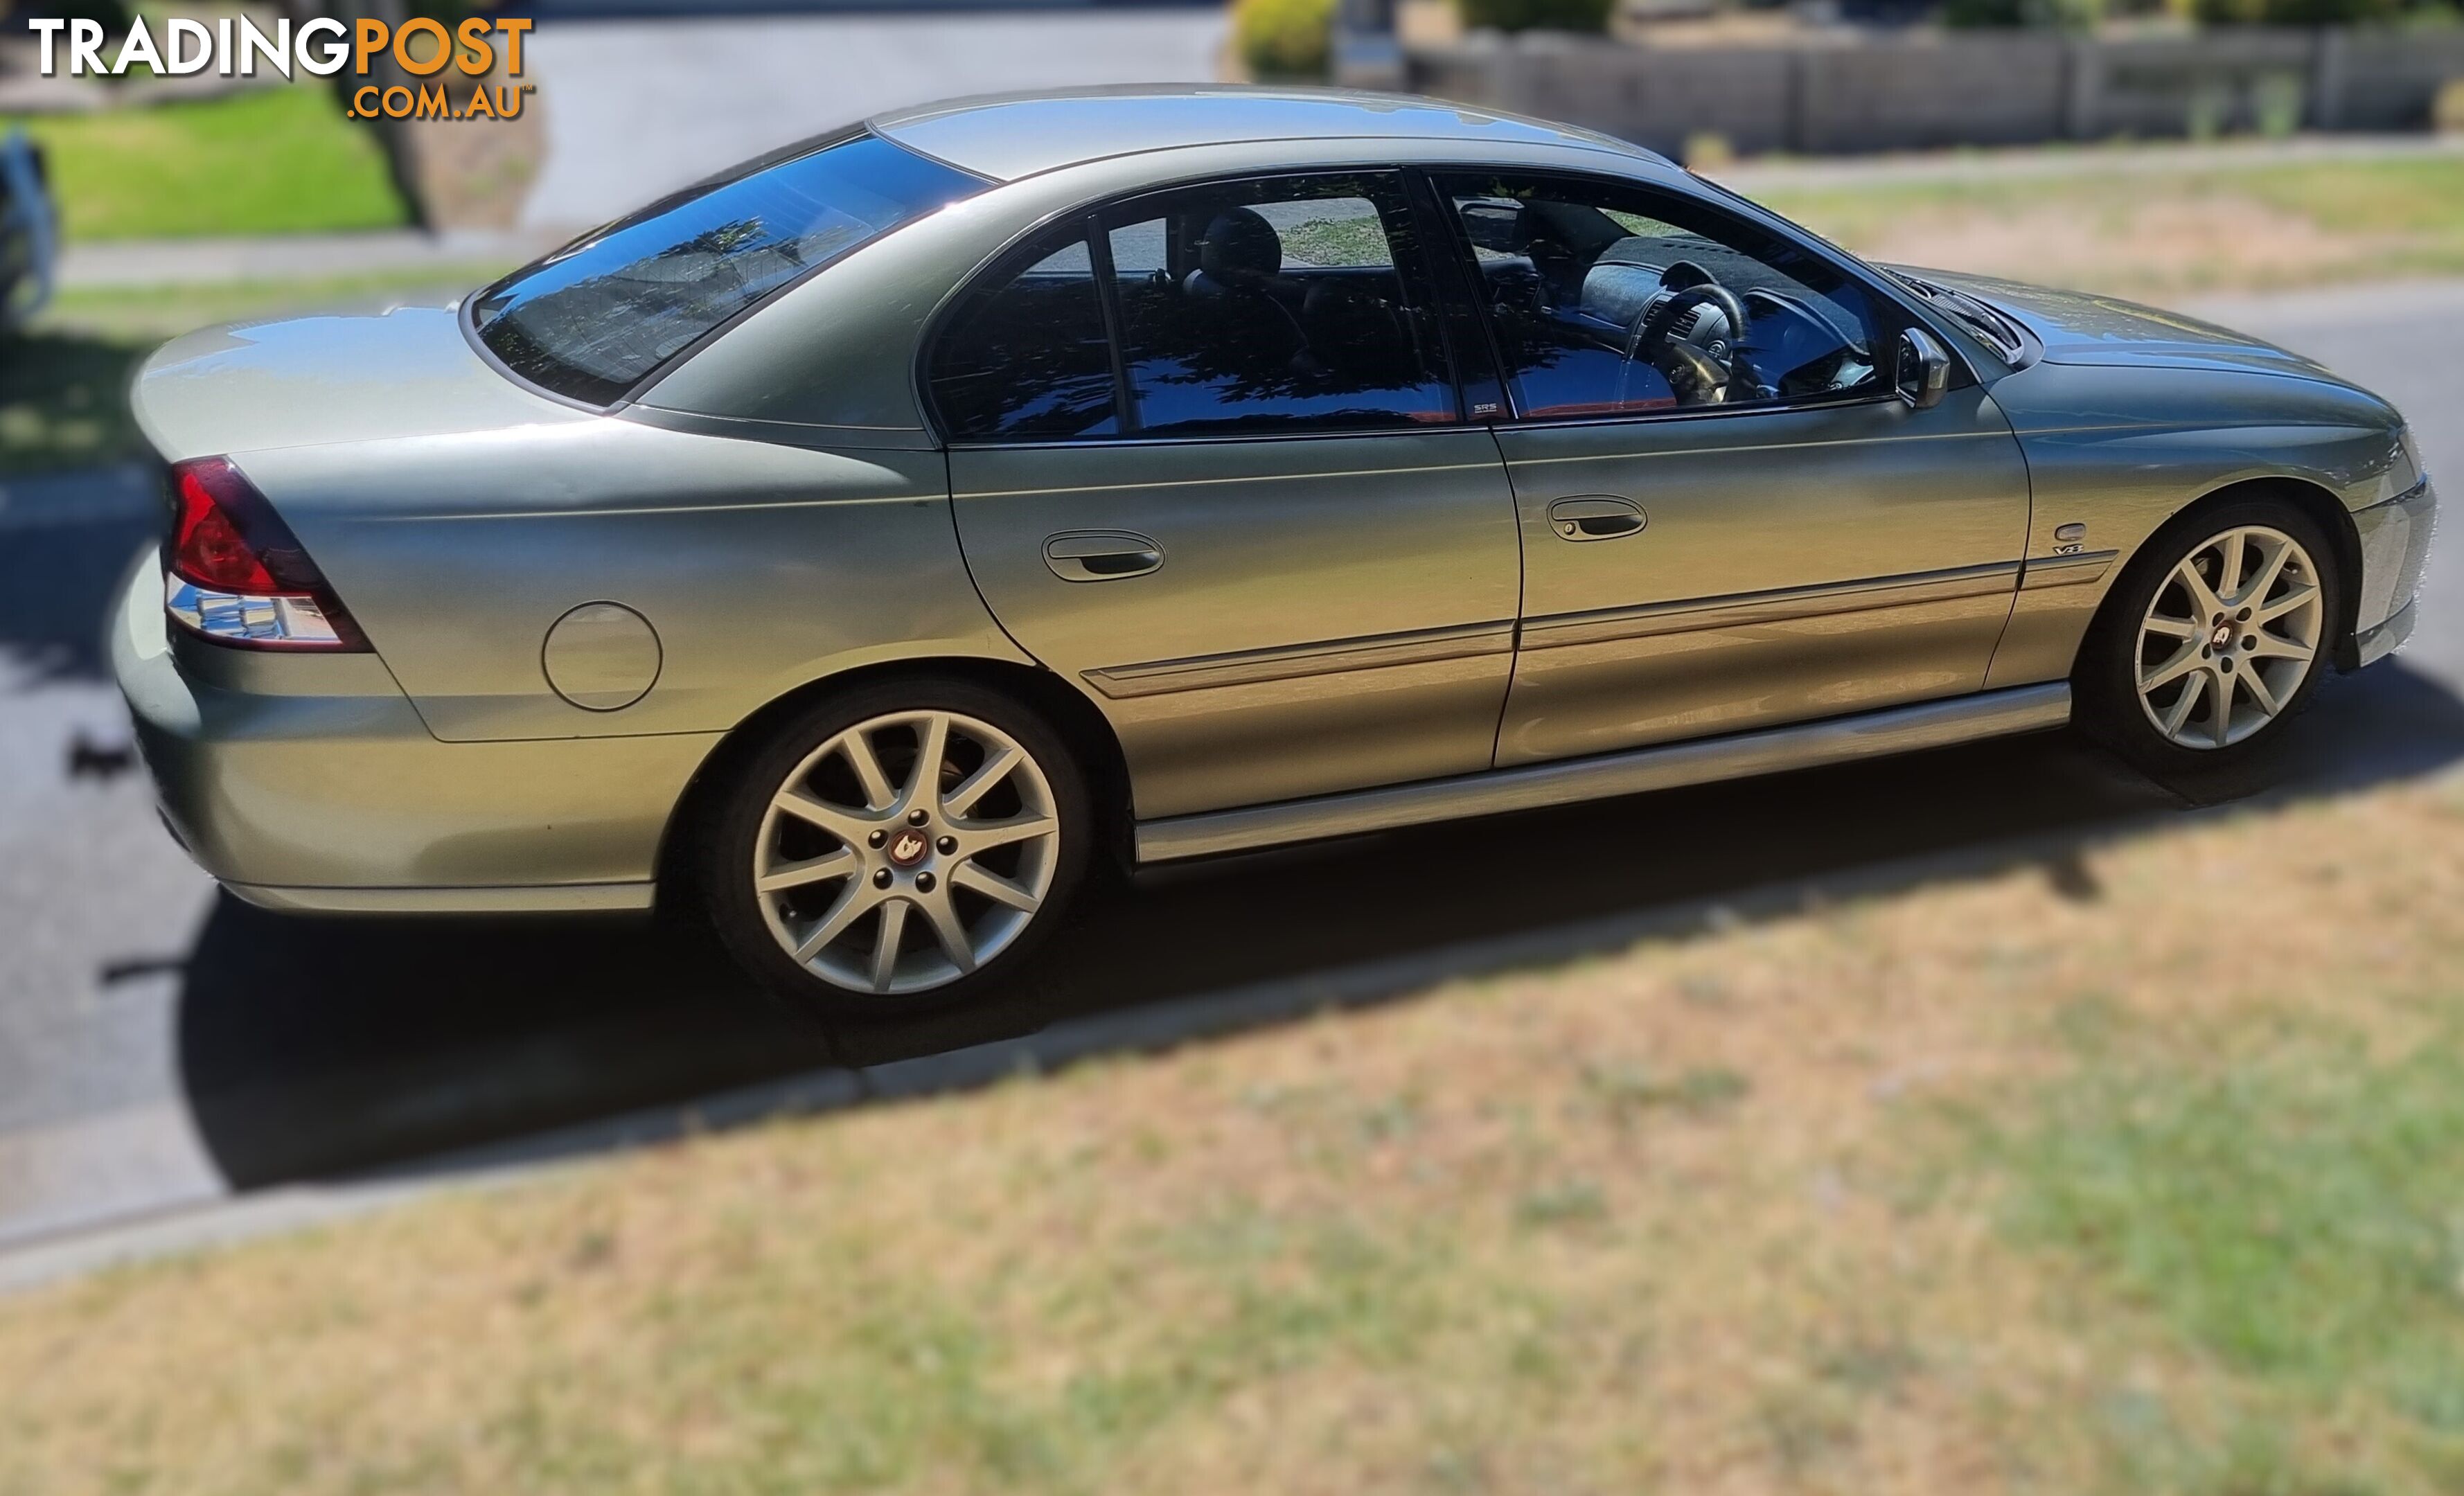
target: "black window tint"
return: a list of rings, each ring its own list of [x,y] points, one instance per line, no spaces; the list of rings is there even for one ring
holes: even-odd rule
[[[1150,196],[1105,215],[1135,432],[1150,436],[1395,427],[1454,420],[1457,414],[1417,250],[1411,243],[1398,183],[1388,175],[1356,175],[1221,184]]]
[[[481,341],[516,374],[544,388],[597,406],[614,402],[677,354],[787,282],[867,241],[987,186],[982,180],[864,133],[759,162],[678,193],[527,266],[479,294],[473,303],[473,323]]]
[[[1689,200],[1603,182],[1481,176],[1444,177],[1439,186],[1474,257],[1481,289],[1520,414],[1542,418],[1652,411],[1708,405],[1755,407],[1872,395],[1884,387],[1875,350],[1889,346],[1883,310],[1859,281],[1790,241]],[[1745,317],[1741,337],[1730,309]]]
[[[1079,234],[1055,247],[1046,242],[1016,257],[1028,263],[1012,275],[997,271],[960,305],[935,347],[930,377],[933,397],[950,439],[958,441],[1059,439],[1116,434],[1114,381],[1099,296],[1086,238]]]

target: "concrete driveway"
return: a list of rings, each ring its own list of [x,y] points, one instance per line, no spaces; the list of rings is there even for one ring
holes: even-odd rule
[[[1466,826],[1441,827],[1263,858],[1092,898],[1023,988],[979,1012],[924,1023],[821,1032],[775,1013],[703,940],[626,919],[409,922],[282,920],[222,900],[161,833],[94,643],[109,586],[155,524],[143,475],[0,487],[0,1246],[215,1199],[235,1188],[363,1171],[808,1074],[817,1097],[843,1099],[967,1072],[928,1057],[1070,1053],[1413,989],[1453,972],[1576,954],[1732,901],[2031,861],[2062,862],[2080,841],[2131,831],[2255,786],[2152,783],[2062,735]],[[2454,547],[2435,559],[2422,634],[2401,659],[2329,684],[2282,754],[2286,793],[2321,793],[2435,768],[2464,756],[2464,632]],[[2464,473],[2464,284],[2332,292],[2201,308],[2318,356],[2395,399],[2411,414],[2434,471]],[[1037,1032],[1073,1036],[1058,1048],[980,1048]],[[1541,863],[1514,854],[1537,839],[1562,850]]]

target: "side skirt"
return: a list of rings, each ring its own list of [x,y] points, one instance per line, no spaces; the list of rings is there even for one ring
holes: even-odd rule
[[[1265,805],[1141,822],[1134,829],[1135,856],[1140,863],[1163,862],[1435,822],[1491,815],[1834,763],[2060,726],[2071,716],[2071,690],[2063,681],[1996,691],[1774,729],[1669,744],[1640,750]]]

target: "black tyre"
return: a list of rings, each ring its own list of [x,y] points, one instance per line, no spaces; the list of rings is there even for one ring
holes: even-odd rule
[[[908,1011],[958,1003],[1023,962],[1058,921],[1083,879],[1094,829],[1084,777],[1057,732],[1018,701],[967,681],[922,679],[865,685],[796,715],[738,763],[704,837],[695,876],[717,932],[737,959],[773,990],[810,1009],[833,1013]]]
[[[2233,767],[2259,753],[2305,705],[2331,664],[2343,583],[2328,538],[2300,509],[2287,500],[2253,495],[2197,508],[2168,523],[2142,548],[2107,598],[2083,645],[2073,677],[2080,726],[2144,769],[2161,776]]]

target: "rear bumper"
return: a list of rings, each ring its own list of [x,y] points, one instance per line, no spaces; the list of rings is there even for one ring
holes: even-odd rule
[[[436,740],[376,654],[254,654],[170,635],[164,618],[160,572],[141,565],[124,589],[112,632],[112,659],[167,823],[192,858],[244,899],[275,909],[344,913],[508,913],[647,908],[667,822],[717,734],[452,743]]]
[[[2355,615],[2356,628],[2345,668],[2357,670],[2393,651],[2411,632],[2416,612],[2415,601],[2435,527],[2437,501],[2434,488],[2427,478],[2404,495],[2352,514],[2362,551],[2361,592]]]

